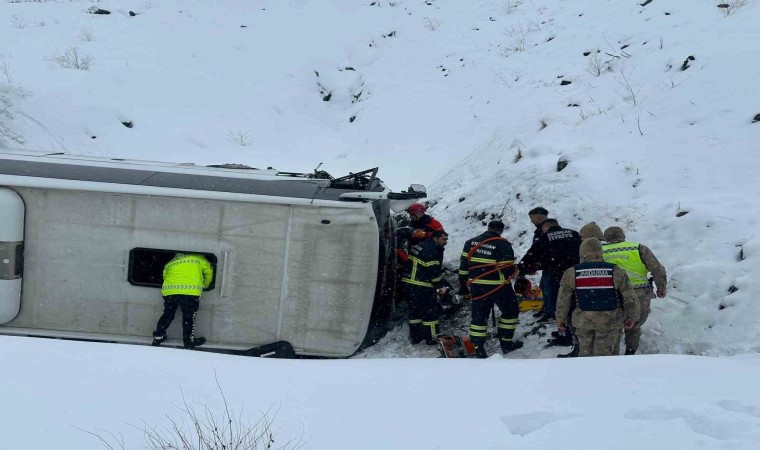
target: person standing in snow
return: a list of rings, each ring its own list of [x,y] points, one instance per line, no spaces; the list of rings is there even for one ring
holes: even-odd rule
[[[535,245],[536,243],[543,234],[543,230],[541,225],[548,217],[548,210],[542,207],[535,207],[529,211],[528,215],[531,222],[535,227],[532,241],[532,245]],[[540,263],[535,263],[530,267],[524,267],[521,273],[528,274],[534,273],[539,270],[541,270]],[[539,287],[543,293],[547,292],[547,278],[543,270],[541,276],[539,283]],[[541,310],[532,315],[536,318],[540,318],[551,314],[545,308],[547,302],[543,301]]]
[[[518,324],[519,306],[510,280],[515,272],[514,253],[511,243],[501,236],[505,227],[503,222],[496,220],[490,222],[485,232],[467,241],[464,245],[460,259],[459,276],[459,294],[472,296],[470,335],[471,342],[475,345],[477,357],[484,358],[488,356],[485,348],[488,332],[488,318],[495,304],[502,313],[498,323],[498,334],[502,351],[505,354],[522,347],[523,343],[513,339]]]
[[[579,356],[609,356],[615,354],[615,349],[619,348],[620,336],[620,328],[631,329],[639,318],[639,303],[625,271],[617,265],[603,261],[601,242],[595,238],[589,238],[580,245],[579,255],[582,262],[566,270],[562,277],[559,292],[557,308],[557,323],[560,331],[566,331],[572,314],[572,323],[579,340],[580,347]]]
[[[560,227],[556,219],[549,218],[543,221],[541,226],[544,233],[531,247],[519,263],[520,273],[529,273],[531,267],[541,266],[546,278],[546,289],[543,293],[545,314],[538,322],[545,323],[554,320],[559,284],[565,270],[579,262],[578,253],[580,242],[579,234],[575,231]]]
[[[404,287],[404,294],[408,303],[408,320],[411,343],[416,344],[424,340],[427,344],[432,345],[437,343],[435,339],[438,333],[439,320],[442,313],[442,308],[438,300],[438,294],[442,294],[447,287],[442,274],[442,265],[445,247],[448,240],[448,234],[442,230],[431,231],[431,237],[420,242],[411,247],[409,252],[408,261],[404,269],[401,280]]]
[[[656,297],[662,298],[666,296],[667,277],[665,268],[660,263],[651,250],[644,245],[634,242],[626,241],[623,229],[619,227],[614,226],[607,228],[604,232],[604,236],[607,242],[603,247],[603,257],[606,262],[614,263],[626,271],[639,301],[640,309],[640,317],[636,324],[633,328],[625,330],[626,355],[634,355],[639,347],[641,332],[641,327],[646,321],[650,313],[650,302]],[[656,288],[655,292],[648,276],[648,272],[652,275]]]
[[[204,256],[197,254],[178,254],[164,266],[163,274],[162,295],[164,302],[164,310],[156,325],[156,329],[153,333],[153,346],[158,346],[166,340],[166,332],[174,318],[177,308],[181,308],[182,314],[182,327],[184,348],[189,349],[205,344],[205,337],[195,337],[194,334],[196,314],[199,308],[199,301],[203,290],[209,287],[213,279],[213,272],[211,264]]]
[[[443,227],[440,222],[431,216],[426,214],[427,207],[421,203],[414,203],[406,209],[411,219],[411,226],[399,228],[396,232],[396,260],[397,264],[396,281],[397,290],[396,295],[396,301],[399,302],[405,299],[404,294],[405,291],[403,282],[399,282],[408,263],[409,257],[408,251],[413,246],[431,237],[434,231],[443,231]]]
[[[579,353],[579,341],[577,335],[574,331],[572,323],[572,315],[573,305],[568,316],[568,322],[567,331],[563,334],[558,331],[551,332],[553,339],[548,340],[550,345],[572,345],[572,350],[567,354],[561,354],[557,356],[560,358],[573,357],[577,357]],[[603,233],[600,227],[594,222],[590,222],[580,228],[579,233],[581,241],[582,242],[590,238],[595,238],[601,241],[604,241]],[[619,354],[619,348],[614,348],[612,354]]]

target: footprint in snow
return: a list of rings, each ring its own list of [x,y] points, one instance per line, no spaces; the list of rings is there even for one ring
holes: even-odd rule
[[[723,400],[718,402],[718,406],[728,411],[745,414],[753,417],[760,418],[760,406],[756,405],[750,405],[742,403],[737,401],[731,400]]]
[[[664,421],[683,419],[684,423],[689,429],[695,433],[711,437],[720,440],[727,440],[741,438],[748,430],[752,430],[754,426],[747,423],[743,423],[735,421],[721,420],[716,420],[701,414],[696,413],[687,409],[679,408],[652,407],[641,409],[632,409],[623,414],[625,418],[633,420]]]
[[[502,416],[500,419],[507,427],[510,433],[516,435],[524,436],[540,429],[552,423],[563,420],[571,420],[581,416],[580,414],[570,413],[561,413],[547,411],[540,412]]]

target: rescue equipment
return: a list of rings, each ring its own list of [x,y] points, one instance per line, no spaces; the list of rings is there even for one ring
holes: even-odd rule
[[[476,357],[476,349],[474,345],[467,336],[439,335],[435,338],[438,341],[440,354],[442,358],[457,358]]]
[[[514,272],[493,289],[486,293],[476,297],[469,298],[474,301],[490,296],[507,285],[510,284],[512,279],[516,277],[519,273],[517,266],[512,262],[496,262],[492,263],[487,263],[467,268],[470,270],[493,267],[492,269],[487,271],[472,278],[467,281],[468,288],[477,280],[508,267],[514,267]],[[473,255],[477,249],[485,243],[497,240],[506,240],[499,236],[498,236],[483,240],[469,250],[467,257],[468,264],[472,259]]]

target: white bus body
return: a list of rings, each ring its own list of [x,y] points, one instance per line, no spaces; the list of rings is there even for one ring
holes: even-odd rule
[[[384,320],[393,308],[394,230],[390,210],[394,195],[403,207],[425,195],[417,192],[393,194],[372,174],[335,180],[321,171],[309,176],[266,170],[229,169],[4,150],[0,152],[0,305],[0,334],[39,336],[147,344],[163,306],[160,294],[160,274],[163,264],[176,252],[205,253],[216,266],[213,288],[202,294],[195,335],[207,337],[207,348],[236,351],[282,340],[290,342],[300,355],[343,357],[353,354],[365,340],[371,321]],[[179,316],[169,330],[170,344],[182,342]]]

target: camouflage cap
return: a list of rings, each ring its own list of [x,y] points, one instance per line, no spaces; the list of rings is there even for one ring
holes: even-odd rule
[[[587,239],[592,237],[596,238],[600,240],[604,240],[604,235],[600,227],[593,221],[581,227],[579,231],[582,240]]]
[[[602,253],[603,251],[601,242],[596,238],[592,237],[585,240],[581,243],[579,253],[581,260],[600,259],[602,258]]]
[[[604,238],[608,243],[612,243],[621,242],[625,240],[625,235],[624,231],[621,227],[613,226],[607,228],[604,232]]]

